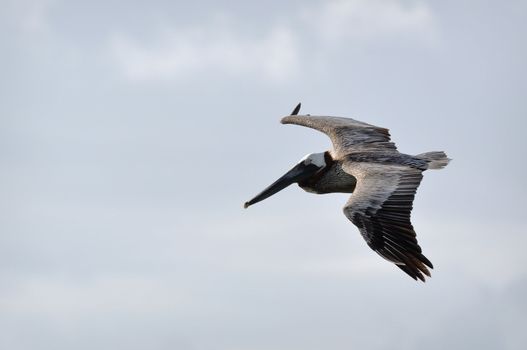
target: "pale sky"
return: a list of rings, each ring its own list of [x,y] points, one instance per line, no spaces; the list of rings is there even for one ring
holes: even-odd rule
[[[0,348],[13,350],[46,349],[308,350],[331,349],[524,349],[527,343],[527,272],[525,207],[527,169],[524,130],[527,126],[527,3],[523,1],[475,1],[359,0],[246,2],[242,1],[116,1],[0,0],[0,325]],[[280,125],[280,120],[300,101],[303,113],[345,116],[388,128],[401,152],[412,154],[443,149],[454,161],[442,171],[427,171],[416,195],[412,220],[425,255],[435,264],[431,279],[424,284],[414,281],[372,251],[340,210],[349,197],[345,194],[311,195],[294,186],[244,211],[243,203],[287,171],[306,153],[326,151],[331,146],[327,136],[305,128]]]

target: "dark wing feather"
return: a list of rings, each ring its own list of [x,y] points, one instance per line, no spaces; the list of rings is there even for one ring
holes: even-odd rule
[[[389,149],[396,150],[395,145],[390,140],[390,135],[388,129],[379,127],[349,118],[324,116],[314,116],[290,115],[281,120],[281,124],[295,124],[311,128],[317,130],[326,134],[332,141],[336,156],[339,157],[355,151],[370,151],[382,149],[383,150]]]
[[[416,234],[410,220],[414,197],[422,178],[421,170],[399,165],[382,165],[371,163],[346,164],[344,169],[357,178],[357,187],[344,208],[344,213],[358,228],[363,237],[371,248],[384,258],[394,263],[402,270],[413,278],[425,281],[423,274],[430,277],[429,269],[433,268],[432,263],[424,256],[416,238]]]

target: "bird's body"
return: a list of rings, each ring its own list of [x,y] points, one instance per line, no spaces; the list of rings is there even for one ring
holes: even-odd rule
[[[328,165],[314,176],[298,183],[301,188],[308,192],[317,194],[338,193],[352,193],[356,185],[356,178],[353,176],[345,172],[342,167],[344,161],[333,159],[329,152],[325,152],[326,163]]]
[[[282,124],[295,124],[312,128],[322,132],[329,136],[333,144],[333,149],[322,153],[310,154],[286,174],[246,204],[247,207],[268,197],[294,182],[308,192],[319,194],[339,192],[352,194],[343,210],[346,217],[356,225],[369,246],[385,259],[392,262],[413,278],[424,280],[423,274],[430,276],[428,268],[433,267],[429,260],[423,255],[410,220],[410,215],[415,194],[422,178],[422,172],[428,169],[438,169],[447,165],[449,160],[443,152],[430,152],[413,156],[400,153],[390,139],[388,130],[349,118],[318,116],[297,116],[300,104],[291,115],[283,118]]]

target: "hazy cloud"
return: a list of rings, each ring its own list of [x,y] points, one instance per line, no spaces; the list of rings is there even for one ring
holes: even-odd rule
[[[0,14],[0,18],[4,23],[8,23],[14,31],[25,36],[40,35],[49,31],[50,27],[49,13],[56,2],[55,0],[41,0],[43,1],[25,0],[18,1],[14,0],[8,0],[2,3],[2,14]]]
[[[296,15],[276,19],[280,24],[270,25],[262,36],[249,37],[242,35],[243,27],[229,16],[217,16],[199,26],[180,26],[169,23],[165,25],[146,41],[137,39],[125,32],[114,33],[109,44],[109,52],[126,78],[136,81],[184,79],[196,74],[206,74],[217,73],[235,76],[252,75],[259,79],[282,82],[296,76],[302,69],[311,65],[314,57],[331,56],[332,52],[324,52],[330,49],[337,49],[344,42],[360,46],[363,42],[381,40],[396,37],[409,37],[430,46],[435,42],[438,32],[432,11],[425,3],[376,0],[372,1],[360,0],[337,0],[311,5],[307,5]],[[311,49],[307,49],[303,42],[307,39],[312,42]]]
[[[210,74],[221,73],[231,76],[241,76],[249,74],[261,79],[275,81],[282,81],[289,78],[297,73],[300,62],[296,39],[290,30],[285,27],[275,27],[261,37],[253,38],[245,38],[224,23],[217,23],[204,28],[170,28],[166,29],[149,43],[143,43],[124,34],[115,34],[110,41],[110,51],[127,78],[133,80],[167,80],[189,78],[196,74]]]
[[[423,2],[412,1],[360,0],[333,0],[314,7],[305,9],[302,15],[308,25],[314,27],[322,39],[337,44],[343,40],[362,41],[375,40],[397,36],[415,38],[428,44],[437,38],[437,32],[435,16],[427,4]]]

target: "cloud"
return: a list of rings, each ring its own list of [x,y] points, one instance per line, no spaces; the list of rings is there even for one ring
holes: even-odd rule
[[[296,75],[299,64],[299,55],[294,37],[289,29],[284,27],[273,27],[266,35],[254,39],[244,38],[226,25],[220,25],[201,29],[191,28],[185,29],[171,28],[153,40],[152,44],[144,44],[124,34],[115,34],[110,41],[111,54],[122,69],[123,73],[128,79],[137,81],[154,80],[169,80],[187,78],[198,72],[211,74],[218,72],[234,76],[242,76],[246,74],[253,74],[260,78],[273,81],[282,81]]]
[[[386,39],[397,41],[402,38],[410,38],[431,47],[436,41],[438,31],[432,11],[425,3],[375,0],[337,0],[308,6],[291,17],[275,19],[261,35],[253,37],[245,36],[243,24],[227,15],[218,20],[211,19],[202,24],[183,27],[169,23],[147,40],[140,40],[126,33],[118,32],[113,34],[109,42],[110,55],[126,78],[133,81],[180,80],[202,75],[223,74],[232,77],[240,77],[248,74],[261,80],[277,82],[292,80],[301,71],[309,70],[315,58],[324,55],[324,62],[329,62],[342,45],[358,46]]]
[[[49,13],[55,4],[55,0],[44,0],[38,1],[28,0],[16,1],[8,0],[3,6],[3,15],[0,13],[0,19],[5,22],[20,35],[27,36],[35,36],[40,37],[44,34],[50,32],[50,24]]]
[[[437,29],[433,13],[426,3],[420,2],[412,2],[377,0],[335,0],[323,4],[322,6],[306,9],[303,13],[304,20],[316,30],[318,35],[324,40],[333,43],[344,40],[362,41],[375,40],[382,38],[392,38],[398,35],[409,35],[424,42],[431,43],[437,38]]]
[[[157,279],[123,275],[111,278],[106,276],[84,283],[72,283],[68,281],[31,277],[16,285],[11,294],[6,293],[0,294],[0,306],[4,312],[18,312],[27,313],[38,312],[58,316],[73,312],[82,313],[119,312],[126,310],[132,310],[136,312],[151,312],[155,310],[164,310],[168,308],[175,308],[189,303],[189,295],[181,295],[181,290],[171,286],[164,285]],[[78,302],[84,300],[83,304]]]

